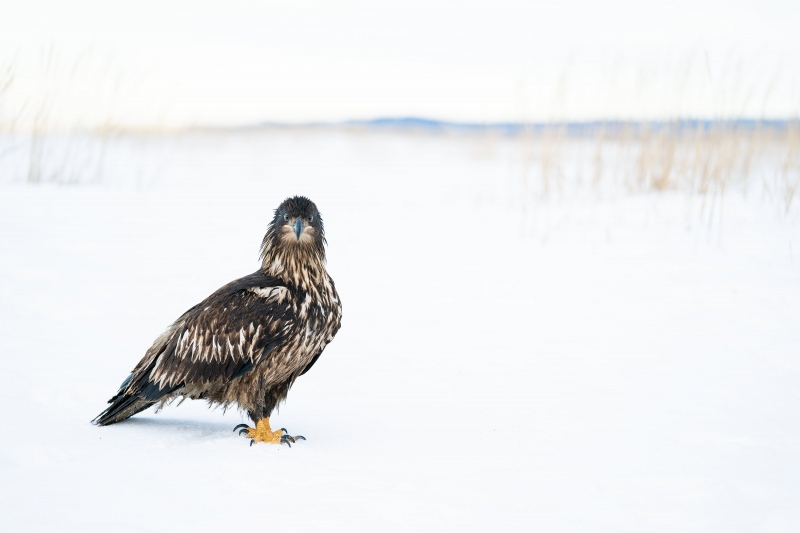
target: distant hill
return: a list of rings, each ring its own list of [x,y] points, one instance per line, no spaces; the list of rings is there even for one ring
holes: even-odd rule
[[[509,135],[514,135],[524,132],[538,132],[546,130],[559,129],[570,135],[589,135],[599,131],[616,132],[627,129],[635,132],[644,129],[655,131],[666,129],[684,131],[718,128],[750,130],[759,127],[774,129],[780,129],[799,124],[798,119],[772,120],[747,119],[727,120],[695,119],[684,119],[673,121],[624,121],[604,120],[600,121],[548,122],[489,122],[483,123],[450,121],[419,117],[379,117],[371,119],[334,122],[285,123],[273,122],[264,122],[235,129],[286,128],[326,128],[357,127],[382,130],[442,132],[496,132]]]

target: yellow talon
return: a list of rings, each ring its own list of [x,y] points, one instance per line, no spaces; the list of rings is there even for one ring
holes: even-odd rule
[[[240,424],[235,427],[234,431],[239,430],[239,435],[245,434],[247,438],[252,439],[250,443],[251,447],[256,442],[265,442],[273,444],[287,444],[289,447],[298,440],[306,440],[302,435],[293,436],[289,435],[283,427],[278,431],[271,431],[268,416],[258,421],[255,428],[251,428],[245,424]]]
[[[272,444],[281,444],[282,430],[272,431],[270,427],[269,418],[267,417],[258,421],[255,428],[246,427],[246,436],[252,439],[256,442],[264,442]]]

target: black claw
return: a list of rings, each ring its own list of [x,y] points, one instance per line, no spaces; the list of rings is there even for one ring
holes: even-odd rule
[[[233,430],[234,432],[238,429],[242,428],[246,428],[249,427],[248,424],[238,424]]]
[[[288,430],[285,428],[280,428],[281,431],[286,434],[288,433]]]
[[[300,435],[296,436],[295,435],[294,439],[299,440],[299,439],[306,440],[306,438],[304,436]]]
[[[291,448],[291,442],[290,444],[288,440],[283,440],[282,438],[282,442],[286,444]]]
[[[246,427],[245,429],[241,429],[239,432],[240,437],[243,433],[249,433],[248,429]]]
[[[250,446],[251,446],[255,443],[255,439],[251,439],[249,447]]]
[[[293,444],[295,441],[295,439],[290,435],[285,435],[281,438],[287,441],[291,441]]]

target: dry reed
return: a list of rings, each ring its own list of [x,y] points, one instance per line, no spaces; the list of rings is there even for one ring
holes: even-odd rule
[[[800,123],[795,120],[770,123],[748,122],[723,122],[658,124],[634,123],[609,127],[596,126],[587,132],[569,134],[563,125],[542,128],[521,138],[519,154],[522,184],[518,194],[528,202],[550,197],[564,191],[574,192],[587,186],[598,191],[655,192],[678,191],[701,197],[701,211],[713,209],[714,203],[732,189],[764,195],[776,203],[784,214],[788,214],[797,203],[795,199],[800,188]]]

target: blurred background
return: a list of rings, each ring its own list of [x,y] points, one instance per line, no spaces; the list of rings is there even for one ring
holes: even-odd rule
[[[690,189],[704,194],[743,180],[762,188],[765,177],[752,166],[768,154],[777,167],[769,172],[768,192],[790,210],[796,185],[787,174],[797,170],[797,121],[800,110],[800,38],[793,27],[800,10],[794,2],[680,2],[667,5],[636,2],[566,2],[548,6],[519,2],[381,2],[300,0],[253,2],[137,2],[134,6],[110,2],[5,2],[0,30],[0,180],[67,183],[96,179],[119,179],[119,169],[107,170],[106,159],[119,153],[119,140],[170,135],[173,140],[192,134],[230,135],[295,131],[423,134],[464,138],[492,158],[496,146],[506,145],[517,160],[509,199],[526,203],[553,191],[555,182],[582,180],[597,185],[608,180],[639,189]],[[130,162],[140,180],[154,180],[160,163]],[[581,155],[567,153],[566,138],[582,138]]]
[[[301,123],[412,116],[472,123],[612,120],[743,119],[789,119],[797,117],[800,38],[794,28],[799,6],[791,2],[678,2],[670,4],[572,1],[547,6],[515,1],[484,2],[404,1],[313,0],[252,2],[239,0],[226,3],[192,2],[138,2],[133,6],[110,2],[4,2],[2,28],[3,104],[0,117],[4,128],[86,129],[109,128],[160,130],[199,126],[228,127],[253,126],[264,122]]]

